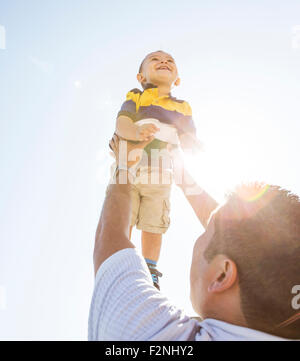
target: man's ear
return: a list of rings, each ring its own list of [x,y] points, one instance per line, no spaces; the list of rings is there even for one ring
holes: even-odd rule
[[[179,77],[175,80],[174,84],[175,86],[179,86],[181,82],[181,80]]]
[[[215,264],[216,270],[212,280],[208,288],[208,292],[217,293],[225,291],[235,284],[234,283],[237,281],[237,268],[235,263],[231,260],[220,255],[218,258],[222,257],[224,259],[220,259],[216,260],[216,266]]]
[[[137,79],[140,84],[144,83],[146,80],[146,79],[143,75],[142,73],[138,73],[137,75]]]

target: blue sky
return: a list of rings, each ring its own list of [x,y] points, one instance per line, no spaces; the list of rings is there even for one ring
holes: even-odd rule
[[[300,35],[295,30],[300,24],[300,3],[296,1],[153,1],[47,0],[12,0],[0,3],[0,25],[6,34],[5,50],[0,48],[0,136],[1,184],[0,233],[0,339],[86,339],[88,310],[93,287],[93,267],[92,262],[93,240],[107,182],[110,161],[107,151],[107,144],[114,130],[115,118],[128,90],[138,86],[135,77],[140,61],[150,51],[164,49],[175,57],[183,84],[173,92],[176,97],[185,99],[191,104],[199,138],[204,142],[206,151],[197,159],[190,160],[190,166],[197,180],[219,200],[227,189],[242,180],[255,179],[279,184],[300,195],[300,178],[298,168],[300,117]],[[177,304],[193,315],[189,300],[189,265],[194,241],[203,230],[179,191],[174,188],[172,196],[171,226],[165,238],[159,267],[164,274],[162,285],[164,292]],[[136,231],[132,239],[139,248],[139,235]]]

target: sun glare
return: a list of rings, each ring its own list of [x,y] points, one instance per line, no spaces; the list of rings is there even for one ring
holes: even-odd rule
[[[186,167],[197,183],[213,196],[218,202],[222,202],[226,193],[242,182],[254,181],[256,176],[260,181],[263,172],[260,172],[258,167],[254,169],[253,165],[258,166],[260,157],[260,155],[241,147],[238,153],[234,145],[217,144],[218,146],[209,143],[204,151],[196,155],[184,155]]]

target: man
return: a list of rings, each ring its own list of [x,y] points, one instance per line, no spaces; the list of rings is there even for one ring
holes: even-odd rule
[[[240,187],[228,200],[224,205],[220,206],[206,193],[198,189],[198,194],[188,194],[189,190],[197,188],[184,180],[179,184],[206,231],[195,243],[190,275],[191,299],[194,308],[203,320],[202,323],[190,318],[177,308],[154,287],[144,259],[138,253],[129,239],[130,209],[130,184],[134,176],[130,170],[135,161],[119,162],[119,168],[116,174],[116,183],[109,186],[97,230],[94,254],[94,261],[96,277],[94,294],[91,305],[89,321],[89,340],[143,340],[154,341],[183,340],[188,341],[199,340],[267,340],[300,339],[299,313],[296,309],[293,291],[300,280],[300,202],[298,197],[276,186],[265,186],[258,184]],[[119,161],[119,139],[115,135],[110,145]],[[133,147],[143,149],[149,142],[144,142],[137,145],[128,145],[129,155]],[[178,160],[175,164],[177,175],[183,172],[182,164]]]

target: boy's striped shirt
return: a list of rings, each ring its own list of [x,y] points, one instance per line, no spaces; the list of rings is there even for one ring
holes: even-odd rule
[[[192,111],[190,105],[185,101],[174,98],[170,94],[166,96],[159,96],[157,87],[153,85],[149,84],[144,91],[137,89],[133,89],[127,93],[126,100],[123,104],[118,114],[118,116],[124,115],[132,119],[133,123],[143,119],[154,118],[163,123],[171,125],[176,127],[179,136],[185,133],[196,133],[196,129],[192,117]],[[148,154],[151,149],[161,149],[166,147],[167,143],[156,139],[155,139],[144,149]]]

